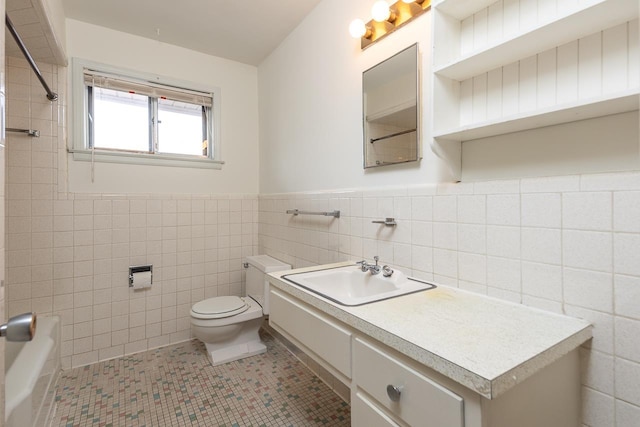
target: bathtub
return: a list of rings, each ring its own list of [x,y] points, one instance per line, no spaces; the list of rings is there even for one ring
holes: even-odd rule
[[[34,339],[29,342],[7,342],[5,354],[5,421],[7,427],[14,426],[42,426],[48,423],[54,406],[55,383],[60,372],[60,318],[56,316],[48,317],[37,317],[36,331]]]

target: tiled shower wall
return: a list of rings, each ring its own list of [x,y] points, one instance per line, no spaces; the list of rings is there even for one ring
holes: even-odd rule
[[[347,260],[371,259],[378,254],[381,260],[415,276],[522,304],[586,319],[594,324],[594,339],[581,349],[583,364],[583,425],[593,427],[633,427],[640,418],[640,243],[640,173],[600,174],[474,183],[432,185],[359,191],[341,191],[311,194],[277,194],[260,196],[259,250],[298,267]],[[285,210],[295,208],[314,211],[341,210],[341,218],[286,215]],[[394,216],[397,227],[384,227],[370,222]]]
[[[178,194],[174,195],[74,194],[66,190],[67,158],[63,125],[66,112],[66,69],[45,64],[39,65],[46,80],[60,96],[59,102],[49,103],[37,79],[23,59],[7,58],[8,93],[7,118],[9,127],[39,129],[40,139],[9,133],[7,145],[6,245],[7,251],[7,275],[6,286],[9,316],[33,310],[40,315],[57,314],[63,318],[63,367],[77,366],[176,342],[190,338],[189,310],[192,304],[207,297],[241,293],[243,280],[242,258],[255,252],[257,245],[257,195],[216,195]],[[134,291],[128,287],[128,266],[153,264],[153,286],[147,290]]]

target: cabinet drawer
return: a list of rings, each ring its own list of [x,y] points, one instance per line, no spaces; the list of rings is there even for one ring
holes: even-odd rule
[[[330,318],[316,311],[312,308],[284,294],[272,289],[270,295],[270,322],[283,330],[319,356],[335,369],[347,377],[351,379],[351,332]]]
[[[386,415],[365,397],[358,393],[357,393],[351,403],[352,421],[354,427],[399,427],[399,425]]]
[[[464,403],[463,398],[431,380],[411,367],[391,357],[381,350],[358,338],[354,342],[354,362],[353,366],[354,381],[356,385],[370,395],[397,417],[412,426],[433,427],[462,427],[464,423]],[[392,401],[388,395],[387,390],[388,385],[400,387],[400,396],[397,402]]]

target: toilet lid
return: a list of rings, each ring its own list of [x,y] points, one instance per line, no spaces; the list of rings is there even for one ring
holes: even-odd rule
[[[192,310],[192,314],[196,317],[209,319],[229,317],[244,312],[250,307],[242,298],[235,296],[222,296],[203,300],[193,305]]]

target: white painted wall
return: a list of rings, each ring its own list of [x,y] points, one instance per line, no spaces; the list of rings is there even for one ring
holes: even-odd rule
[[[90,162],[75,161],[69,156],[69,192],[111,193],[258,193],[258,108],[257,69],[252,66],[211,56],[160,42],[72,20],[67,20],[67,50],[69,57],[76,57],[136,71],[151,73],[183,81],[221,88],[222,108],[221,117],[222,160],[226,162],[221,171],[187,168],[96,163],[94,184],[90,179]]]
[[[428,74],[430,67],[430,19],[427,13],[364,51],[360,50],[359,40],[351,38],[348,32],[349,21],[359,17],[364,20],[370,19],[371,0],[324,0],[312,12],[258,68],[260,95],[260,191],[264,193],[345,188],[432,182],[446,180],[446,168],[433,154],[425,143],[429,141],[428,111],[422,110],[423,147],[424,160],[416,163],[363,170],[361,75],[363,71],[412,44],[418,41],[421,54],[422,80],[422,106],[429,106]]]
[[[562,175],[581,173],[627,171],[640,170],[640,153],[638,111],[570,123],[466,142],[462,144],[462,181],[483,181],[497,179]]]
[[[449,181],[451,177],[445,164],[433,154],[430,149],[431,131],[429,127],[431,43],[429,12],[364,51],[360,50],[358,41],[349,37],[348,26],[353,18],[369,19],[372,0],[323,0],[298,27],[258,68],[260,95],[260,193],[345,189]],[[640,170],[640,154],[638,142],[638,112],[507,135],[463,144],[462,179],[468,181],[599,172]],[[418,164],[390,166],[363,171],[362,164],[361,72],[417,40],[420,44],[422,72],[422,161]]]

